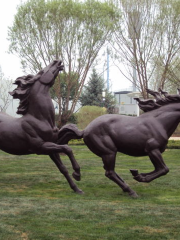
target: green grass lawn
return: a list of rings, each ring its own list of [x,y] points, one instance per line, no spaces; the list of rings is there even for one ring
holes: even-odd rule
[[[103,165],[100,159],[89,151],[85,146],[72,146],[77,160],[81,166],[82,180],[76,184],[86,193],[82,195],[75,194],[70,188],[64,177],[58,171],[56,167],[49,157],[32,155],[26,156],[15,156],[0,152],[0,240],[7,240],[96,240],[136,240],[140,239],[145,240],[157,240],[161,239],[176,240],[180,239],[180,160],[180,150],[167,150],[163,155],[166,163],[170,170],[168,174],[147,184],[135,182],[130,174],[129,169],[137,169],[141,172],[147,172],[153,170],[153,166],[147,157],[139,158],[135,158],[120,154],[117,157],[116,170],[121,176],[140,197],[136,199],[131,198],[126,194],[114,183],[104,176],[104,172]],[[71,174],[73,172],[70,162],[66,156],[62,156],[63,161]]]

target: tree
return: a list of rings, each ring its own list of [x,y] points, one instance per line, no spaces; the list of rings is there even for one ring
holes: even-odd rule
[[[94,0],[87,0],[82,2],[74,0],[37,0],[30,0],[25,3],[20,5],[14,19],[13,26],[9,28],[9,35],[8,33],[10,44],[9,51],[18,55],[21,60],[23,68],[31,72],[36,72],[42,68],[42,66],[47,65],[54,59],[61,58],[64,65],[64,75],[59,75],[57,80],[56,89],[56,100],[59,105],[59,126],[65,124],[73,112],[81,92],[88,72],[99,52],[111,35],[114,30],[114,22],[120,17],[114,5],[109,2],[101,2]],[[62,86],[66,86],[66,95],[64,98],[64,90]],[[74,92],[74,98],[71,97],[72,91]],[[61,79],[65,84],[65,85],[61,83]]]
[[[180,52],[180,2],[175,0],[170,1],[164,0],[142,0],[138,1],[134,0],[120,0],[118,3],[118,7],[122,13],[122,18],[116,23],[116,31],[114,37],[115,42],[114,46],[116,51],[116,56],[121,63],[119,66],[120,71],[132,82],[133,82],[142,94],[144,98],[148,97],[146,89],[151,81],[160,83],[158,87],[164,88],[168,72],[171,64]],[[160,67],[161,71],[160,79],[157,79],[157,71]],[[124,71],[126,66],[126,72]]]
[[[177,88],[180,88],[180,60],[179,56],[175,58],[175,59],[170,65],[167,72],[167,76],[166,79],[169,84],[171,89],[173,89],[173,92],[177,91]],[[172,92],[172,91],[168,89],[170,93]]]
[[[61,105],[61,110],[59,111],[59,115],[60,113],[62,119],[64,119],[64,114],[68,114],[69,112],[70,111],[66,111],[67,97],[67,91],[68,87],[70,89],[69,96],[69,102],[72,103],[76,96],[75,93],[76,95],[77,81],[78,77],[76,73],[69,73],[71,80],[70,82],[67,82],[67,73],[60,73],[58,78],[56,80],[54,85],[51,89],[51,95],[53,100],[59,105]],[[68,116],[68,121],[70,117],[71,119],[72,113],[69,118]]]
[[[5,77],[3,72],[2,71],[1,66],[0,69],[0,112],[6,112],[6,111],[8,107],[12,101],[12,97],[10,96],[8,92],[11,90],[12,86],[12,82],[9,78]]]
[[[80,96],[80,101],[83,107],[88,105],[91,106],[98,106],[107,108],[108,113],[112,113],[112,108],[113,108],[115,104],[115,100],[113,95],[106,89],[105,90],[105,85],[103,80],[97,73],[95,69],[94,68],[90,77],[87,85],[82,93],[81,98]],[[103,95],[104,93],[104,97]]]
[[[179,57],[175,57],[177,58],[170,64],[169,65],[167,70],[165,79],[163,81],[163,89],[169,93],[172,94],[177,92],[177,88],[179,88],[180,86],[180,61]],[[156,81],[154,81],[150,82],[151,89],[158,89],[161,85],[161,79],[164,69],[160,62],[158,66],[156,68],[154,74]]]

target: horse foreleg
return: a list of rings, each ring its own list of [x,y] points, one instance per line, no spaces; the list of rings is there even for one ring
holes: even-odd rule
[[[124,181],[114,170],[115,166],[115,161],[116,155],[115,153],[111,153],[113,154],[106,155],[102,157],[102,158],[104,165],[104,169],[106,170],[105,175],[107,177],[111,180],[115,182],[124,192],[128,192],[129,195],[133,197],[137,197],[138,196],[135,191],[132,190]]]
[[[73,177],[78,181],[80,180],[81,176],[80,171],[80,167],[76,160],[74,156],[71,148],[67,145],[58,145],[54,143],[49,142],[45,142],[41,147],[40,150],[42,153],[50,155],[50,154],[54,152],[57,153],[61,153],[61,152],[66,154],[69,158],[71,162],[72,166],[74,170]]]
[[[146,173],[140,174],[138,174],[138,175],[134,177],[134,179],[140,182],[150,182],[155,179],[161,176],[166,175],[169,171],[168,166],[167,168],[166,164],[165,164],[160,151],[159,149],[154,149],[150,151],[149,150],[148,154],[150,158],[150,159],[153,164],[155,168],[155,170],[149,173],[145,174]]]
[[[78,188],[69,175],[69,174],[66,168],[60,159],[59,155],[58,153],[54,153],[49,155],[50,157],[56,165],[61,173],[64,175],[68,182],[70,186],[74,191],[75,192],[81,194],[84,192],[82,190]]]
[[[131,174],[135,177],[139,174],[137,169],[130,169]],[[143,176],[149,175],[155,172],[155,169],[154,171],[147,173],[139,173]]]

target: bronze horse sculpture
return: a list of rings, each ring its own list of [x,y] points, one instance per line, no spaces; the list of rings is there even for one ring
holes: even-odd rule
[[[169,170],[164,161],[161,154],[164,152],[170,136],[172,135],[180,121],[180,95],[168,95],[165,91],[156,92],[148,89],[147,92],[154,96],[156,100],[141,100],[136,98],[139,104],[139,106],[145,113],[137,117],[124,116],[113,114],[109,114],[101,116],[92,121],[83,131],[78,130],[77,126],[72,124],[66,125],[59,131],[58,144],[67,144],[70,139],[78,139],[83,138],[85,143],[92,152],[98,156],[101,157],[103,162],[106,176],[107,177],[121,187],[123,191],[128,193],[131,197],[137,197],[136,192],[131,189],[115,171],[115,163],[117,151],[132,156],[148,156],[154,166],[154,171],[147,173],[140,173],[136,170],[131,170],[131,172],[137,182],[149,182],[163,175],[167,174]]]
[[[17,155],[38,154],[49,155],[60,171],[65,177],[69,183],[70,187],[77,193],[82,193],[82,191],[78,188],[69,175],[59,156],[61,152],[67,154],[71,161],[74,169],[73,177],[77,180],[80,180],[80,169],[74,157],[71,149],[67,146],[63,146],[56,144],[58,137],[58,130],[55,126],[55,116],[54,107],[49,92],[50,87],[54,84],[55,79],[59,73],[59,71],[63,71],[63,66],[61,61],[55,60],[50,64],[35,75],[36,76],[31,75],[23,76],[16,79],[15,83],[17,87],[14,91],[10,93],[15,99],[20,99],[20,102],[17,113],[23,116],[19,118],[14,118],[2,113],[0,115],[0,149],[8,153]]]

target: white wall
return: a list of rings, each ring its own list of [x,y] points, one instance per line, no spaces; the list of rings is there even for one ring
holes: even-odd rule
[[[120,104],[116,106],[116,108],[117,106],[119,110],[119,114],[130,115],[134,115],[138,116],[139,114],[139,109],[137,104]]]

